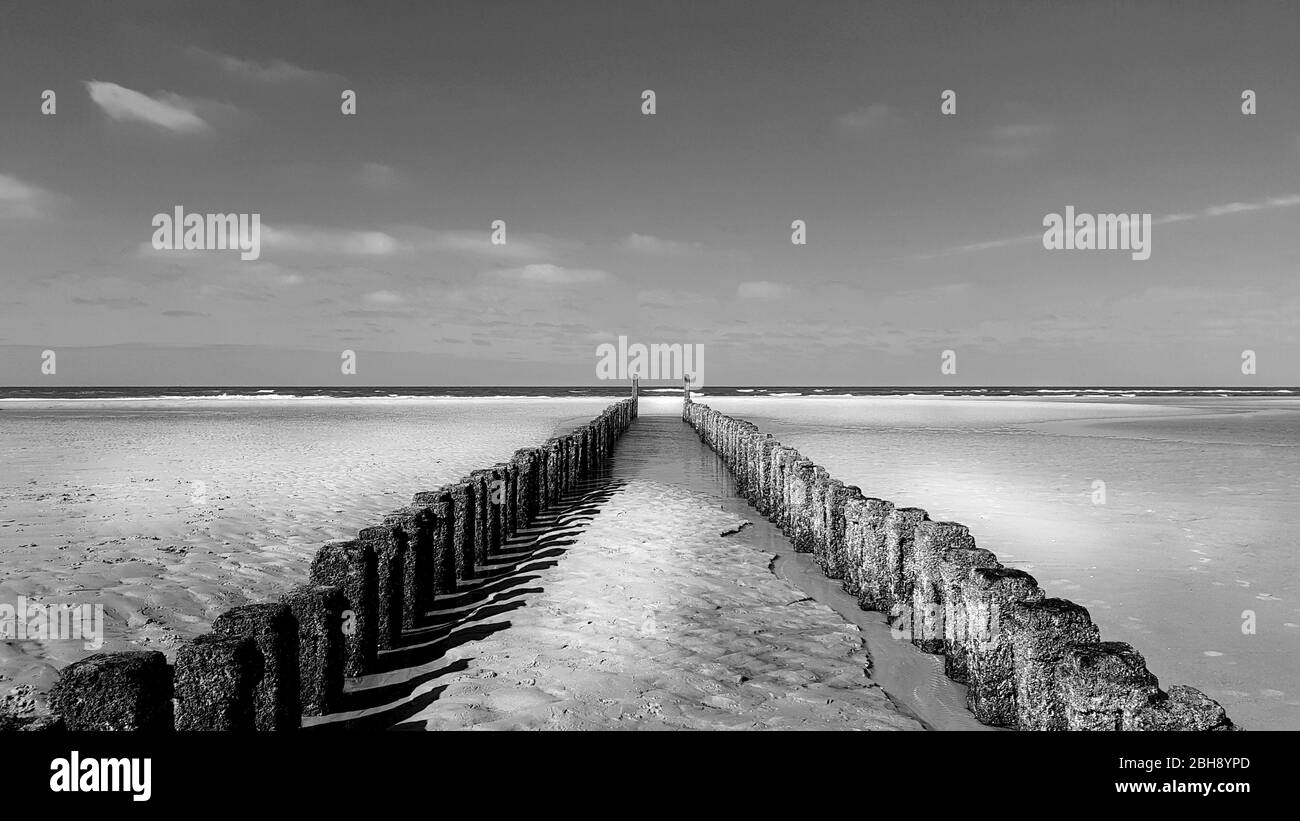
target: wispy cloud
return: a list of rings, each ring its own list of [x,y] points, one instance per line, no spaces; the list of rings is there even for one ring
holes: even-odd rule
[[[698,252],[702,247],[699,243],[670,240],[648,235],[633,233],[623,239],[621,244],[625,249],[650,255],[673,256],[679,256]]]
[[[789,285],[767,281],[742,282],[738,287],[737,293],[740,298],[745,299],[768,300],[786,299],[793,295],[793,290]]]
[[[872,133],[880,131],[902,120],[901,114],[887,104],[877,103],[856,111],[840,115],[836,119],[836,123],[841,130],[850,133]]]
[[[579,245],[539,234],[512,236],[505,245],[493,245],[488,230],[470,231],[432,231],[423,227],[404,225],[383,225],[367,230],[304,224],[266,224],[261,225],[261,244],[264,249],[290,254],[362,257],[384,257],[431,253],[453,254],[492,260],[542,264]],[[157,253],[146,241],[138,249],[138,254],[145,257],[161,256],[168,260],[175,260],[180,252]]]
[[[514,281],[544,285],[567,286],[565,285],[590,284],[611,281],[614,277],[604,270],[571,268],[545,263],[524,265],[523,267],[490,272],[491,276]]]
[[[292,253],[344,255],[351,256],[389,256],[409,249],[401,241],[385,231],[361,231],[303,226],[272,227],[264,224],[261,229],[261,241],[264,247]]]
[[[507,234],[507,242],[499,245],[491,243],[490,231],[484,230],[451,230],[435,232],[430,243],[430,250],[502,259],[529,260],[546,259],[562,253],[574,247],[574,243],[565,242],[543,234],[515,235]]]
[[[945,300],[962,299],[968,297],[974,288],[970,282],[957,282],[955,283],[947,283],[900,291],[889,295],[886,299],[899,302],[908,301],[930,304],[937,300]]]
[[[336,74],[304,68],[282,59],[274,59],[263,62],[245,58],[240,58],[192,46],[187,50],[193,57],[213,63],[227,74],[248,81],[272,85],[291,83],[305,83],[335,81],[344,79]]]
[[[389,290],[380,290],[367,293],[363,296],[363,302],[369,305],[382,306],[393,306],[405,304],[406,300],[402,295]]]
[[[679,311],[685,309],[695,309],[704,306],[716,306],[716,298],[711,295],[692,290],[659,288],[638,291],[635,296],[636,303],[640,308],[651,309],[666,309],[672,311]]]
[[[931,252],[904,257],[911,260],[921,260],[932,259],[980,251],[990,250],[1042,240],[1043,233],[1035,233],[952,247]]]
[[[146,303],[137,297],[92,297],[74,296],[69,300],[74,304],[119,309],[145,307]]]
[[[395,170],[392,166],[376,162],[365,162],[357,172],[357,181],[364,187],[379,190],[389,190],[399,181]]]
[[[975,146],[978,153],[999,160],[1013,162],[1031,158],[1040,154],[1047,142],[1056,133],[1056,128],[1052,125],[1040,122],[1018,122],[994,127],[985,132],[981,141]]]
[[[1152,218],[1152,225],[1159,225],[1211,218],[1242,213],[1300,206],[1300,194],[1270,197],[1250,202],[1236,202],[1210,206],[1194,212],[1176,212]],[[1041,232],[958,246],[937,251],[903,257],[910,260],[932,259],[1041,241],[1044,236]]]
[[[164,92],[152,97],[114,83],[90,80],[86,84],[90,98],[107,114],[115,120],[141,122],[176,134],[195,134],[210,131],[210,125],[195,112],[196,102],[181,96]]]
[[[1209,217],[1233,214],[1245,212],[1295,206],[1300,205],[1300,195],[1285,195],[1252,202],[1235,202],[1208,208],[1203,210],[1200,215]]]
[[[46,206],[52,198],[51,194],[33,185],[28,184],[12,176],[0,174],[0,218],[33,218],[42,216]]]

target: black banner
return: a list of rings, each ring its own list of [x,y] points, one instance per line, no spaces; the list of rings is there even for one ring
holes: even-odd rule
[[[1194,802],[1205,808],[1232,810],[1255,798],[1277,803],[1294,791],[1293,761],[1300,733],[1130,734],[928,733],[681,733],[416,733],[176,734],[172,735],[11,733],[0,736],[10,751],[4,777],[8,803],[55,811],[69,807],[123,811],[308,808],[328,810],[411,807],[450,812],[472,800],[494,815],[514,805],[537,810],[553,804],[700,810],[700,801],[727,810],[779,801],[797,806],[869,806],[877,801],[935,801],[935,811],[946,805],[971,808],[977,800],[1004,807],[1033,800],[1088,808]]]

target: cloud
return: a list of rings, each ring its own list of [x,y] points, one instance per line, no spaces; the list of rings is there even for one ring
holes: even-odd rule
[[[86,81],[90,98],[114,120],[143,122],[173,133],[184,134],[202,133],[210,130],[209,124],[195,113],[196,103],[179,95],[164,93],[151,97],[112,82]]]
[[[972,283],[966,282],[942,284],[900,291],[885,298],[900,301],[911,301],[923,303],[930,303],[940,300],[962,299],[970,296],[973,289]]]
[[[1196,212],[1179,212],[1153,217],[1152,224],[1159,225],[1211,218],[1242,213],[1300,206],[1300,194],[1270,197],[1250,202],[1236,202],[1206,207]],[[970,252],[987,250],[1041,241],[1044,234],[1040,233],[1029,234],[958,246],[937,251],[904,257],[911,260],[926,260]]]
[[[176,318],[201,318],[210,316],[210,314],[195,311],[183,310],[165,310],[161,315],[165,317]]]
[[[697,252],[701,249],[700,243],[691,243],[665,239],[649,235],[633,233],[623,239],[621,244],[625,249],[645,254],[665,256],[679,256]]]
[[[53,195],[35,186],[25,183],[13,176],[0,174],[0,218],[31,218],[43,216],[44,208]]]
[[[709,295],[695,291],[676,289],[646,289],[637,292],[635,299],[638,306],[645,308],[658,308],[678,310],[716,304],[716,299]]]
[[[876,103],[861,110],[837,116],[836,122],[840,129],[848,132],[861,133],[870,133],[877,132],[893,124],[902,120],[901,115],[889,105]]]
[[[1258,203],[1249,203],[1235,202],[1209,208],[1206,212],[1208,216],[1217,216],[1242,212],[1245,211],[1257,210],[1265,206]]]
[[[69,300],[75,304],[86,305],[119,309],[135,307],[145,307],[147,303],[136,297],[90,297],[74,296]]]
[[[962,245],[927,253],[908,256],[906,259],[915,260],[926,260],[972,252],[996,249],[1042,240],[1043,234],[1041,233],[1027,234],[1018,236]]]
[[[494,276],[510,280],[545,285],[567,285],[600,283],[612,280],[614,276],[602,270],[568,268],[548,263],[528,264],[523,267],[492,272]]]
[[[378,190],[386,190],[392,188],[397,183],[397,176],[394,168],[385,164],[374,162],[365,162],[358,172],[357,179],[360,184],[365,187]]]
[[[263,225],[261,229],[261,242],[264,247],[293,253],[330,254],[353,256],[389,256],[410,248],[388,233],[381,231],[357,231],[307,226],[294,226],[279,228]]]
[[[389,290],[380,290],[365,294],[362,299],[366,304],[381,306],[391,306],[404,304],[406,300],[401,295]]]
[[[507,234],[507,243],[498,245],[491,242],[491,233],[487,230],[448,230],[434,233],[429,246],[431,250],[452,253],[516,260],[545,258],[562,253],[575,245],[541,234],[534,234],[519,236]]]
[[[342,311],[341,316],[350,318],[373,319],[411,319],[411,314],[407,311],[387,309],[353,309]]]
[[[1153,221],[1158,223],[1179,221],[1181,220],[1214,217],[1254,211],[1267,210],[1300,206],[1300,194],[1293,194],[1270,197],[1250,202],[1235,202],[1207,207],[1198,213],[1188,214],[1172,214],[1163,216]]]
[[[767,300],[786,299],[792,297],[793,289],[787,285],[766,281],[742,282],[738,287],[738,296],[742,299],[754,299]]]
[[[231,56],[192,46],[187,50],[191,55],[215,64],[227,74],[248,81],[271,85],[336,81],[343,80],[341,76],[331,73],[303,68],[282,59],[275,59],[265,62]]]
[[[543,235],[512,236],[506,245],[492,245],[489,231],[433,231],[418,226],[388,225],[369,230],[359,230],[304,224],[272,225],[262,222],[260,240],[263,249],[293,254],[359,257],[390,257],[403,254],[446,253],[537,264],[555,257],[578,244],[559,240]],[[145,243],[138,250],[139,255],[147,257],[161,256]],[[175,262],[181,252],[167,252],[166,258]]]
[[[1032,158],[1040,153],[1048,139],[1057,131],[1054,126],[1043,123],[1020,122],[996,127],[986,131],[983,141],[977,146],[978,153],[1000,160],[1013,162]]]

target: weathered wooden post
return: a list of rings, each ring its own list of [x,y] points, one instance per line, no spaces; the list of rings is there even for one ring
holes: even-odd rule
[[[447,594],[456,592],[457,567],[452,495],[445,487],[436,490],[416,492],[412,504],[426,508],[431,521],[430,545],[431,553],[432,593],[437,594]]]
[[[493,545],[493,517],[491,497],[493,476],[491,470],[479,469],[471,472],[467,479],[473,488],[474,500],[475,529],[473,543],[475,568],[480,568],[486,565],[489,555],[495,552]]]
[[[943,654],[946,587],[939,568],[947,550],[967,550],[975,548],[974,540],[965,526],[957,523],[922,520],[915,528],[911,555],[903,572],[912,582],[911,613],[911,642],[926,653]]]
[[[1099,644],[1099,629],[1092,622],[1086,608],[1065,599],[1049,598],[1036,601],[1012,603],[1002,624],[1008,628],[1012,660],[1018,730],[1068,730],[1065,705],[1059,685],[1058,669],[1064,659],[1066,648]]]
[[[350,676],[363,675],[371,670],[377,657],[378,597],[374,552],[356,541],[336,541],[328,543],[318,551],[311,564],[310,579],[314,585],[340,587],[347,602],[343,617],[344,647],[344,674]]]
[[[503,508],[503,541],[515,536],[520,526],[519,484],[520,472],[520,465],[513,460],[502,464],[500,468],[505,477]]]
[[[177,652],[175,664],[175,726],[178,731],[252,731],[257,729],[256,689],[263,676],[262,655],[253,639],[246,636],[232,636],[209,633],[183,644]]]
[[[298,623],[298,674],[301,711],[303,715],[312,716],[324,715],[338,708],[343,693],[344,661],[343,613],[348,601],[339,587],[325,585],[303,585],[292,590],[282,598]]]
[[[449,487],[452,506],[454,553],[456,578],[460,582],[474,578],[476,517],[475,510],[475,491],[470,482],[463,480]]]
[[[297,621],[288,605],[263,603],[238,606],[221,614],[213,621],[213,632],[218,635],[236,638],[248,638],[253,641],[261,658],[261,676],[254,689],[254,721],[256,729],[263,731],[297,730],[302,722],[299,683],[299,633]]]
[[[372,552],[375,559],[377,600],[376,615],[376,636],[379,649],[388,650],[398,646],[404,624],[413,624],[415,611],[414,595],[407,595],[406,587],[408,578],[414,584],[416,575],[407,572],[407,557],[410,551],[405,532],[393,521],[385,521],[382,525],[364,528],[359,532],[357,541]]]
[[[64,667],[50,693],[51,709],[62,717],[68,731],[130,731],[167,732],[173,730],[173,671],[161,651],[130,650],[95,654]]]
[[[519,467],[517,490],[518,525],[521,527],[530,524],[538,515],[542,507],[541,496],[541,484],[543,477],[539,468],[540,460],[538,448],[528,448],[515,451],[514,460]]]
[[[1014,669],[1009,627],[1006,621],[1013,603],[1038,601],[1046,597],[1034,578],[1025,572],[1000,566],[991,568],[974,568],[963,585],[967,621],[965,633],[965,652],[968,680],[968,707],[980,722],[1007,727],[1018,727]]]

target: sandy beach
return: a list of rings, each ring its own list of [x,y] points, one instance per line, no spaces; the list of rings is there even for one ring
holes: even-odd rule
[[[1032,573],[1049,593],[1085,605],[1107,639],[1130,642],[1164,684],[1191,683],[1222,703],[1234,719],[1247,729],[1300,728],[1300,590],[1295,548],[1300,531],[1300,403],[1292,399],[1225,399],[1057,400],[825,396],[813,398],[706,398],[716,409],[751,421],[868,494],[927,509],[932,519],[960,521],[1007,565]],[[1254,633],[1243,630],[1252,614]]]
[[[409,728],[824,727],[979,729],[964,707],[964,689],[943,677],[941,661],[893,638],[881,614],[863,611],[736,495],[714,456],[678,428],[679,397],[643,398],[643,417],[621,444],[608,484],[526,538],[502,572],[505,583],[468,611],[447,616],[448,634],[427,641],[440,652],[353,684],[356,707],[321,722]],[[1293,565],[1297,403],[1283,400],[1140,401],[826,397],[714,398],[719,409],[750,419],[865,491],[969,525],[980,545],[1039,578],[1046,590],[1087,606],[1106,637],[1136,645],[1163,683],[1192,683],[1217,699],[1248,729],[1300,725],[1297,594]],[[356,399],[3,403],[0,452],[7,464],[0,505],[0,599],[103,603],[107,649],[148,648],[171,652],[230,606],[268,600],[305,579],[311,554],[325,540],[347,538],[411,497],[538,442],[604,408],[604,398]],[[0,694],[19,687],[9,705],[25,708],[53,683],[58,668],[89,653],[79,642],[0,642]],[[1243,610],[1255,613],[1257,631],[1243,634]],[[1093,502],[1097,479],[1106,482],[1104,502]]]
[[[727,489],[731,480],[677,417],[678,398],[648,400],[662,415],[620,443],[613,476],[561,515],[538,525],[503,570],[513,581],[488,586],[478,604],[449,615],[450,633],[425,642],[437,648],[428,663],[404,664],[420,647],[406,650],[391,671],[349,683],[351,699],[363,705],[314,723],[407,728],[626,728],[917,729],[937,725],[977,726],[962,708],[962,689],[945,681],[930,658],[894,641],[879,614],[835,610],[775,568],[796,560],[786,539]],[[572,425],[606,404],[604,398],[482,400],[241,400],[6,403],[3,449],[9,464],[0,527],[0,560],[19,570],[0,584],[0,600],[101,602],[106,610],[104,649],[149,648],[172,654],[181,642],[205,631],[217,613],[239,604],[270,600],[304,579],[314,549],[329,539],[348,538],[421,490],[442,484]],[[0,687],[10,708],[31,709],[65,665],[92,652],[77,642],[0,642]],[[884,675],[902,694],[902,708],[872,680],[871,635],[890,660]]]
[[[410,500],[413,495],[509,457],[515,449],[544,441],[566,422],[589,418],[609,404],[604,398],[514,398],[506,399],[310,399],[0,402],[0,567],[0,599],[104,604],[105,650],[140,648],[172,651],[183,640],[203,633],[219,612],[241,604],[273,600],[290,587],[305,581],[313,551],[327,540],[345,538]],[[0,695],[19,684],[47,690],[58,668],[92,652],[76,641],[0,641]]]
[[[359,679],[348,695],[367,706],[312,721],[312,726],[349,725],[438,730],[467,729],[688,729],[917,730],[925,727],[873,682],[863,631],[771,570],[776,555],[747,539],[758,518],[722,509],[717,489],[716,463],[675,415],[642,416],[620,444],[611,477],[563,512],[540,544],[522,540],[507,572],[485,585],[492,590],[444,639],[451,647],[428,661]],[[474,638],[456,640],[462,630]]]

